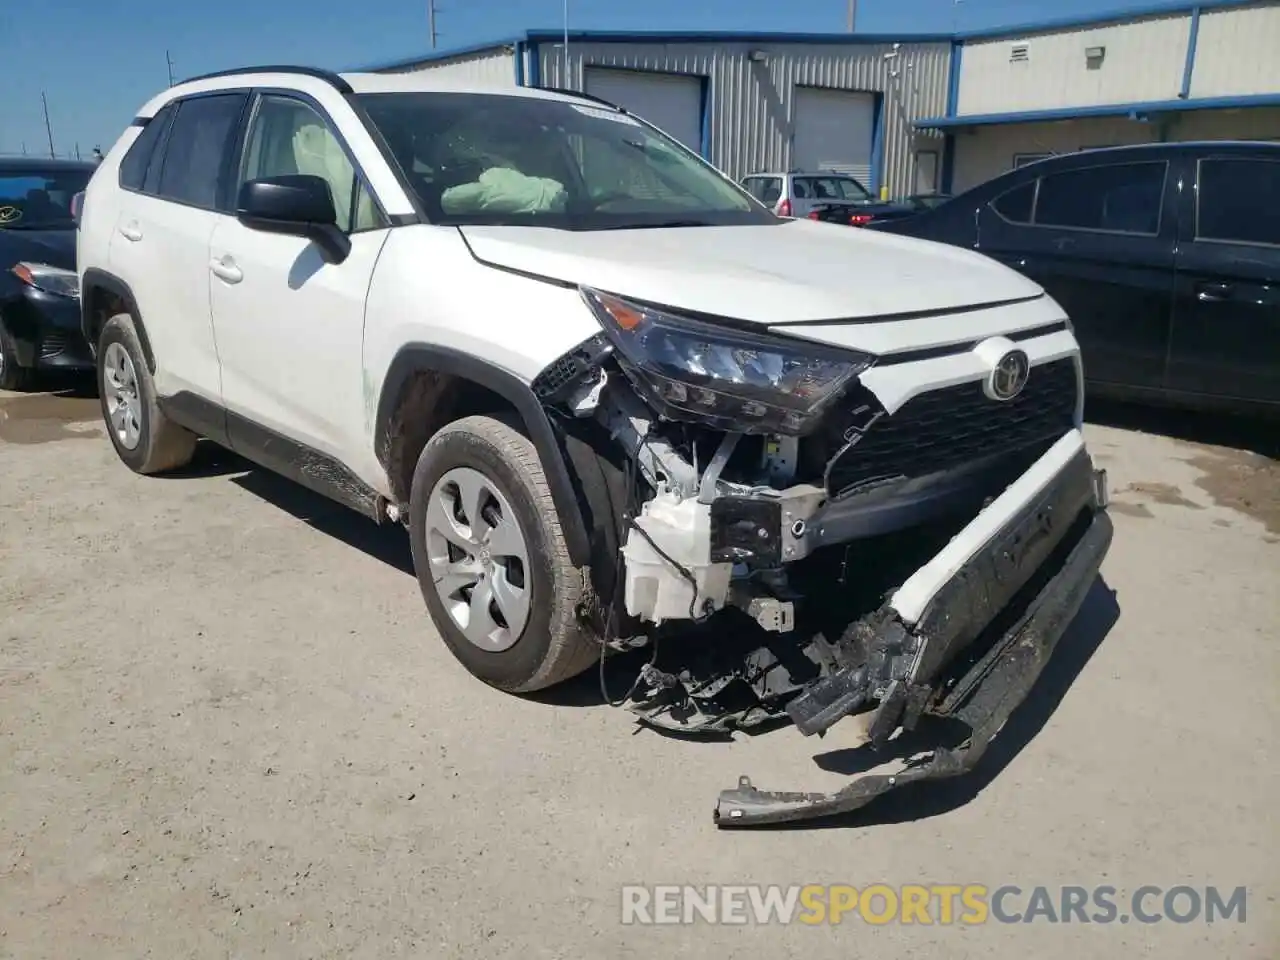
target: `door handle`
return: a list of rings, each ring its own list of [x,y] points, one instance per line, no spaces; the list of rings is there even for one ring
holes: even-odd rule
[[[130,241],[135,242],[142,239],[143,233],[140,227],[135,223],[130,223],[120,226],[118,232],[125,238]]]
[[[243,273],[232,258],[228,257],[210,259],[209,267],[210,271],[225,282],[232,284],[239,283],[243,278]]]
[[[1230,299],[1233,289],[1232,285],[1225,283],[1203,283],[1197,285],[1196,290],[1197,299],[1202,302],[1217,302]]]

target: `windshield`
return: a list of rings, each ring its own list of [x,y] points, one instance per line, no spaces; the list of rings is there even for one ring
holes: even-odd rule
[[[362,95],[360,99],[432,222],[444,224],[530,225],[579,230],[776,223],[776,218],[690,151],[632,117],[609,108],[557,100],[478,93],[393,93]]]
[[[84,190],[93,171],[74,169],[52,171],[31,168],[0,172],[0,229],[54,229],[74,227],[71,209],[72,197]]]

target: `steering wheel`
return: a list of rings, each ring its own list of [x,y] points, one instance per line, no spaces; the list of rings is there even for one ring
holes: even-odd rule
[[[20,208],[13,206],[0,206],[0,224],[5,224],[15,222],[22,218],[23,213]]]

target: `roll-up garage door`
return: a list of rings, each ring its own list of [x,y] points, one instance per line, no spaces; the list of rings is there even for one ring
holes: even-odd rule
[[[795,135],[793,143],[793,166],[804,171],[831,170],[849,173],[862,182],[868,189],[872,189],[871,173],[875,118],[875,96],[869,93],[800,86],[795,89]]]
[[[694,151],[702,152],[702,78],[694,76],[604,68],[587,68],[585,72],[586,92],[616,104],[656,126]]]

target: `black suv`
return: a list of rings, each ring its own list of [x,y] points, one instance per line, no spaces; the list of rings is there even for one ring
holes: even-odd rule
[[[85,188],[96,166],[92,163],[24,158],[0,159],[0,389],[25,389],[31,386],[37,369],[92,369],[93,363],[81,332],[78,277],[76,273],[73,201]]]
[[[1008,173],[909,220],[872,226],[891,232],[975,248],[1010,265],[1043,285],[1072,318],[1083,353],[1084,370],[1092,395],[1280,415],[1280,143],[1188,142],[1102,149],[1049,158]]]

